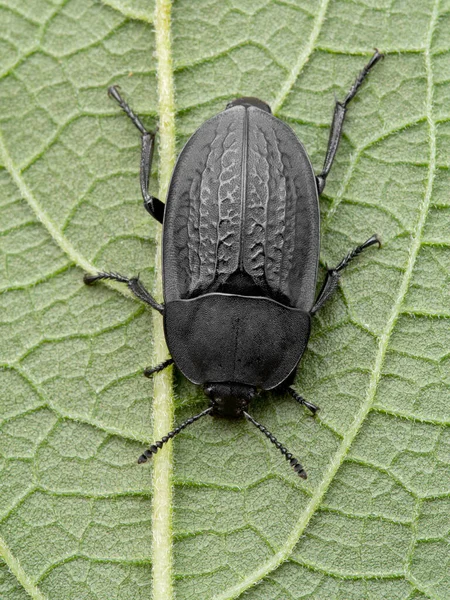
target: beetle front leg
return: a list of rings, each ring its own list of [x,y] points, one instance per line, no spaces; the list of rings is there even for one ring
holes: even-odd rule
[[[163,202],[149,194],[149,181],[154,149],[154,143],[156,132],[148,132],[139,118],[121,96],[118,91],[117,86],[111,86],[108,90],[108,95],[115,100],[140,132],[142,136],[140,171],[140,180],[141,190],[146,210],[158,221],[162,223],[163,221],[165,206]]]
[[[327,271],[327,275],[321,290],[311,311],[311,315],[315,314],[335,292],[337,288],[341,271],[348,266],[348,264],[364,250],[372,245],[377,244],[381,248],[381,241],[377,235],[373,235],[368,240],[351,251],[346,256],[336,267]]]
[[[335,108],[329,138],[327,151],[322,171],[316,178],[319,195],[325,187],[326,179],[332,166],[342,135],[342,131],[348,105],[355,95],[371,69],[385,55],[376,50],[370,61],[363,69],[358,76],[343,102],[336,101]]]
[[[146,377],[151,378],[154,374],[159,372],[163,370],[174,363],[174,362],[173,358],[170,358],[153,367],[148,367],[144,370],[144,374]]]
[[[144,286],[143,286],[138,277],[128,278],[117,273],[112,273],[100,272],[95,275],[84,274],[84,283],[90,285],[99,280],[111,280],[126,284],[132,293],[141,300],[162,314],[164,313],[164,305],[157,302]]]

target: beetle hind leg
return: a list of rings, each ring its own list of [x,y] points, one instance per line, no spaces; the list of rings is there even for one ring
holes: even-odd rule
[[[119,93],[117,86],[111,86],[108,90],[108,95],[115,100],[140,132],[142,137],[140,172],[140,183],[145,209],[158,221],[162,223],[163,221],[165,206],[158,198],[154,197],[149,194],[149,181],[154,149],[154,143],[156,132],[150,132],[146,130],[142,122]]]
[[[326,179],[332,166],[342,135],[343,126],[349,102],[353,99],[369,72],[383,56],[377,49],[368,63],[359,74],[343,102],[336,101],[335,108],[329,138],[327,151],[322,171],[316,178],[319,195],[325,187]]]

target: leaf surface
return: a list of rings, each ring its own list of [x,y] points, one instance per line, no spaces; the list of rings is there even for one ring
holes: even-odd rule
[[[169,22],[153,18],[154,5],[140,0],[77,0],[23,3],[7,0],[2,6],[0,93],[0,233],[1,379],[0,596],[6,599],[148,599],[163,587],[180,599],[409,599],[449,597],[450,432],[449,426],[450,270],[449,235],[450,4],[442,0],[389,2],[237,0],[179,0],[172,8],[172,49],[167,44]],[[163,460],[170,476],[152,483],[152,467],[137,466],[136,459],[173,407],[176,423],[205,407],[204,395],[174,372],[174,407],[160,381],[146,381],[141,372],[163,351],[161,329],[148,310],[115,287],[84,288],[82,270],[108,269],[136,275],[155,290],[159,228],[141,207],[139,184],[139,135],[106,95],[108,85],[118,84],[149,129],[170,116],[170,102],[158,96],[157,69],[163,96],[172,77],[175,85],[177,149],[198,126],[237,95],[261,96],[298,133],[319,172],[325,152],[334,98],[343,98],[375,46],[387,54],[350,105],[344,138],[322,199],[322,265],[336,265],[347,251],[377,231],[384,248],[365,252],[342,276],[340,290],[315,319],[311,341],[294,383],[297,391],[322,408],[314,419],[288,397],[264,396],[255,403],[251,413],[278,437],[308,468],[308,482],[298,481],[270,443],[247,423],[204,419],[181,434]],[[151,509],[162,496],[171,500],[161,518],[161,544],[153,545]],[[161,156],[169,156],[175,133],[163,123],[160,136]],[[152,193],[167,185],[169,163],[155,169]],[[163,394],[165,416],[152,405]],[[157,553],[166,547],[167,571]],[[172,465],[174,490],[170,496]]]

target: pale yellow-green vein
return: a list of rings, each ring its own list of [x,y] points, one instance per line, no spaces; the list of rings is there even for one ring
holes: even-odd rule
[[[159,106],[159,194],[161,199],[165,200],[175,160],[175,114],[171,44],[171,0],[157,0],[154,20],[155,26]],[[169,600],[173,597],[172,576],[172,445],[168,444],[153,458],[153,503],[152,507],[153,529],[152,563],[153,567],[153,598],[163,598]],[[171,429],[173,421],[172,378],[172,370],[169,368],[155,376],[153,410],[154,420],[153,439],[159,439]],[[162,316],[154,310],[154,356],[155,364],[162,362],[169,356],[165,341]],[[162,297],[161,249],[161,231],[156,238],[157,249],[156,258],[156,283],[155,292],[158,299]]]
[[[83,256],[55,224],[42,207],[25,181],[21,171],[17,168],[13,161],[3,140],[2,134],[0,131],[0,160],[19,190],[23,198],[28,204],[36,216],[49,233],[53,240],[72,262],[87,273],[96,274],[99,270]],[[135,298],[128,289],[121,284],[117,284],[113,282],[103,282],[109,287],[119,292],[123,295],[129,298]]]
[[[297,80],[300,73],[309,59],[314,49],[325,19],[327,9],[329,4],[329,0],[322,0],[317,13],[310,36],[306,44],[277,95],[271,106],[273,114],[277,114],[281,108]]]
[[[26,573],[18,560],[14,555],[4,540],[0,536],[0,556],[7,565],[10,571],[16,578],[25,591],[29,594],[29,596],[35,600],[47,600],[46,598]]]

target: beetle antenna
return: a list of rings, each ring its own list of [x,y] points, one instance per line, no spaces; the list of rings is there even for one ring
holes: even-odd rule
[[[214,407],[210,407],[196,415],[191,417],[182,423],[180,425],[156,442],[139,457],[138,462],[139,464],[144,463],[164,445],[168,440],[172,438],[189,425],[190,425],[202,417],[210,414]]]
[[[314,416],[319,409],[319,407],[310,402],[306,400],[292,388],[288,387],[287,391],[298,403],[303,405],[311,411]]]
[[[303,467],[297,459],[280,443],[270,431],[266,429],[263,425],[259,423],[251,416],[247,412],[243,411],[244,416],[253,424],[276,446],[289,462],[292,467],[297,474],[303,479],[307,479],[307,474]]]

